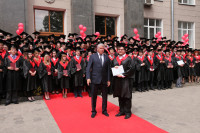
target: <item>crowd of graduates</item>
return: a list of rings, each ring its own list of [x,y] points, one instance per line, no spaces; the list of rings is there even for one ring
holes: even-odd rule
[[[195,82],[199,83],[200,71],[200,59],[199,50],[189,48],[189,44],[184,46],[182,42],[177,42],[172,40],[168,40],[164,36],[160,42],[155,38],[150,39],[140,38],[140,41],[136,40],[132,37],[128,37],[125,33],[121,38],[108,36],[99,38],[95,35],[87,35],[84,39],[80,37],[75,33],[69,33],[67,37],[64,35],[56,36],[53,34],[47,37],[41,36],[37,31],[33,33],[34,37],[23,31],[19,36],[15,36],[3,30],[0,30],[0,98],[5,98],[6,100],[5,105],[9,105],[11,102],[18,104],[19,93],[24,96],[31,102],[35,100],[34,96],[38,89],[41,88],[44,95],[45,99],[50,100],[50,94],[57,94],[62,93],[64,98],[66,98],[68,92],[73,92],[76,97],[83,97],[81,92],[86,91],[91,95],[90,86],[87,85],[85,76],[87,64],[89,61],[91,55],[96,52],[96,46],[100,43],[104,44],[105,49],[104,53],[108,55],[110,59],[110,64],[112,64],[113,59],[118,57],[118,46],[126,48],[126,56],[130,56],[132,60],[131,66],[133,71],[130,77],[131,87],[133,92],[137,91],[141,92],[158,89],[159,90],[172,89],[174,85],[179,88],[182,87],[185,82]],[[112,85],[112,71],[111,74],[111,86],[108,88],[109,94],[113,94]],[[184,64],[177,63],[182,60]]]

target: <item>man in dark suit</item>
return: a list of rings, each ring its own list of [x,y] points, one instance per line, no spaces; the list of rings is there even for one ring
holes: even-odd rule
[[[87,66],[86,72],[86,76],[88,87],[90,83],[91,83],[92,107],[92,113],[91,117],[94,118],[96,115],[96,105],[97,95],[98,89],[101,89],[102,93],[103,102],[102,103],[102,114],[106,115],[104,116],[109,116],[109,114],[107,112],[107,94],[108,92],[107,87],[111,86],[110,85],[110,61],[107,55],[103,54],[104,52],[104,45],[102,44],[98,44],[97,47],[97,53],[91,55]]]

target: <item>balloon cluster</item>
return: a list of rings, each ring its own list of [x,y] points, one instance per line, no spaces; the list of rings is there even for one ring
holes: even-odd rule
[[[136,35],[133,37],[134,39],[140,41],[140,34],[139,36],[137,28],[134,28],[133,31]]]
[[[182,38],[183,42],[183,46],[186,46],[184,45],[188,44],[189,40],[188,37],[189,35],[187,33],[183,35]]]
[[[157,41],[161,41],[162,38],[161,33],[160,31],[156,33],[155,36],[157,39]]]
[[[86,37],[86,33],[85,33],[87,30],[87,28],[81,24],[79,26],[81,38],[85,38]]]
[[[24,24],[23,23],[19,23],[18,25],[18,29],[16,31],[17,35],[20,35],[24,30]]]

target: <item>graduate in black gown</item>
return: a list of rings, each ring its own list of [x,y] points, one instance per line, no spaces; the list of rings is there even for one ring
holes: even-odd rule
[[[131,114],[132,98],[132,90],[130,82],[131,81],[130,76],[131,76],[133,67],[132,66],[132,61],[131,57],[129,57],[126,53],[125,48],[125,44],[119,44],[118,47],[118,54],[119,54],[113,61],[111,65],[111,68],[114,67],[116,68],[122,65],[124,69],[124,73],[113,77],[113,91],[114,89],[113,95],[114,97],[118,97],[119,103],[119,112],[116,116],[118,117],[119,116],[125,115],[125,119],[126,119],[130,118],[132,113]]]
[[[195,77],[197,83],[199,83],[200,79],[200,59],[199,50],[195,50],[194,52],[194,56],[196,60],[195,63],[195,67],[194,67],[196,75],[196,79]]]
[[[63,52],[61,52],[60,55],[60,60],[57,64],[58,75],[58,79],[60,82],[60,86],[62,90],[63,98],[66,98],[67,96],[67,89],[71,88],[70,87],[69,84],[70,74],[71,76],[70,71],[70,63],[68,59],[67,58],[67,54]]]
[[[145,62],[146,58],[144,54],[143,56],[143,50],[141,47],[138,51],[138,56],[136,60],[136,64],[137,76],[138,87],[137,87],[139,92],[144,92],[146,87],[147,82],[146,84],[147,80],[148,82],[147,74],[146,63],[145,65],[146,60]]]
[[[44,59],[43,63],[42,61],[41,64],[38,69],[39,69],[39,78],[41,79],[42,83],[42,87],[45,97],[46,100],[50,100],[49,93],[50,92],[52,91],[52,76],[53,70],[51,66],[50,55],[50,53],[45,51],[44,52],[42,55],[42,56]]]
[[[148,80],[147,87],[147,91],[150,89],[154,90],[153,84],[154,80],[155,71],[157,67],[156,62],[156,57],[154,56],[153,58],[153,50],[149,49],[148,50],[148,54],[146,58],[145,63],[147,71],[147,76]]]
[[[158,49],[158,51],[157,49],[158,53],[155,57],[156,61],[157,71],[156,77],[158,78],[156,78],[157,82],[157,86],[158,90],[165,89],[164,87],[165,77],[165,69],[166,67],[164,59],[162,52],[162,49]]]
[[[58,73],[57,66],[59,61],[59,57],[58,59],[57,54],[58,50],[56,49],[52,49],[51,53],[52,53],[51,61],[51,65],[53,70],[53,75],[52,73],[53,77],[52,84],[53,87],[52,94],[59,94],[60,87],[58,77]]]
[[[4,61],[7,56],[8,56],[8,52],[7,51],[3,49],[3,46],[5,42],[6,41],[0,40],[0,99],[4,96],[5,92],[4,86],[5,86],[4,78],[5,76],[5,72]]]
[[[28,54],[27,59],[24,60],[23,65],[23,72],[26,83],[26,90],[28,99],[30,102],[35,101],[35,98],[32,96],[34,96],[33,91],[37,89],[36,76],[36,65],[33,59],[33,50],[28,50],[27,52]]]
[[[166,50],[165,51],[165,55],[167,56],[164,57],[165,65],[166,65],[165,72],[165,84],[167,89],[171,88],[172,90],[172,83],[174,79],[174,74],[173,76],[174,72],[173,74],[174,70],[172,69],[174,69],[174,65],[175,65],[174,59],[170,54],[170,50],[168,49]]]
[[[13,46],[12,44],[10,50],[10,55],[8,55],[5,59],[5,64],[4,64],[7,70],[6,71],[6,93],[6,101],[5,105],[9,105],[12,102],[16,104],[18,104],[18,91],[20,88],[20,80],[19,82],[20,77],[20,73],[22,70],[23,65],[22,58],[21,56],[17,54],[18,49],[18,45],[16,42]]]
[[[70,66],[71,72],[72,76],[73,74],[74,80],[74,88],[75,86],[74,90],[75,98],[78,96],[83,97],[82,95],[83,81],[84,83],[83,78],[84,80],[86,70],[84,69],[86,69],[86,65],[84,59],[80,56],[81,54],[81,48],[79,47],[77,47],[75,53],[77,54],[71,59],[70,63],[71,67]]]
[[[174,58],[175,60],[175,68],[177,73],[176,74],[178,78],[177,77],[176,84],[177,89],[178,88],[182,87],[182,78],[184,74],[184,66],[183,68],[184,64],[180,64],[180,62],[178,65],[178,61],[184,62],[183,59],[183,57],[181,57],[181,50],[177,50],[176,55]]]
[[[194,70],[195,65],[196,57],[195,59],[192,55],[192,51],[193,53],[192,49],[189,49],[188,52],[188,56],[186,58],[186,62],[189,67],[189,74],[188,79],[189,77],[189,83],[194,82],[194,77],[196,77],[195,68]]]

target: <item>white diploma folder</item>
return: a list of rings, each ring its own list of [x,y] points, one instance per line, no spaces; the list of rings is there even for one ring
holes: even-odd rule
[[[178,65],[181,65],[186,64],[182,61],[184,60],[179,60],[181,61],[177,61]]]
[[[118,68],[113,67],[112,69],[111,67],[112,71],[113,76],[116,76],[124,73],[124,69],[122,65],[121,65],[119,66],[118,67]]]

